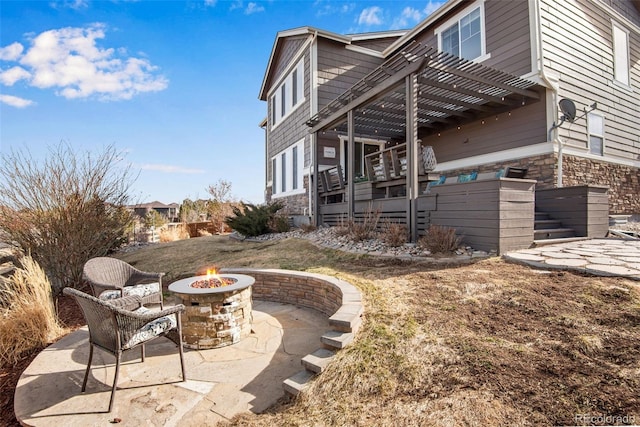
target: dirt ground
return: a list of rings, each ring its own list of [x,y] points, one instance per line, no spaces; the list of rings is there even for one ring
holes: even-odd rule
[[[281,404],[262,415],[247,414],[232,421],[234,426],[308,425],[401,425],[405,426],[486,425],[603,425],[599,417],[608,417],[608,424],[640,424],[640,282],[619,278],[586,276],[569,272],[542,271],[492,258],[464,265],[409,262],[343,254],[317,248],[307,242],[294,239],[275,243],[251,244],[211,238],[198,238],[186,243],[162,244],[121,256],[142,270],[157,271],[162,265],[170,272],[168,282],[199,270],[203,265],[285,268],[331,274],[355,284],[362,291],[366,309],[363,325],[354,344],[338,354],[338,359],[313,384],[308,397]],[[13,420],[13,391],[20,374],[36,354],[35,350],[13,368],[0,373],[1,420]],[[61,319],[72,329],[84,323],[75,306],[61,300]],[[175,260],[180,253],[190,262]]]

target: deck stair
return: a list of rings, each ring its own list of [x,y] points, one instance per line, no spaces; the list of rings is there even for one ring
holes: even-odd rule
[[[577,237],[574,229],[566,227],[559,221],[550,217],[546,212],[535,212],[534,227],[534,245],[547,244],[570,241],[583,239]]]
[[[362,319],[363,309],[361,304],[355,304],[353,305],[345,305],[332,316],[329,319],[329,325],[333,328],[324,334],[321,338],[322,347],[302,358],[301,363],[304,369],[283,381],[283,387],[285,392],[292,396],[296,396],[305,390],[316,375],[321,374],[335,357],[336,352],[344,348],[353,342],[355,334],[362,324]]]

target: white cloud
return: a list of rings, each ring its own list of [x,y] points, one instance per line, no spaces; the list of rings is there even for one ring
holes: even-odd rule
[[[53,1],[49,3],[52,8],[57,9],[66,8],[70,8],[76,10],[88,8],[88,0],[64,0],[62,1]]]
[[[418,10],[408,6],[404,8],[400,16],[394,19],[391,28],[393,29],[408,28],[413,26],[419,22],[422,18],[422,13]]]
[[[317,11],[315,13],[317,17],[327,16],[334,14],[343,14],[352,12],[356,7],[355,3],[348,2],[341,4],[336,4],[330,1],[326,0],[315,0],[313,4],[313,8]]]
[[[43,89],[56,88],[58,94],[66,98],[87,98],[93,96],[103,100],[115,100],[130,99],[139,93],[161,91],[168,87],[168,80],[163,76],[157,74],[157,67],[152,65],[147,59],[126,56],[126,50],[98,47],[97,41],[105,38],[105,27],[98,23],[85,28],[74,28],[70,27],[42,32],[31,40],[31,47],[20,57],[14,58],[22,65],[24,72],[17,70],[8,75],[2,75],[2,82],[9,84],[13,79],[27,78],[26,71],[30,76],[29,85]],[[18,50],[14,47],[10,53]]]
[[[247,6],[244,13],[248,15],[255,13],[263,12],[265,9],[263,6],[259,5],[254,2],[250,2]]]
[[[139,166],[141,170],[145,170],[156,171],[164,173],[194,174],[203,174],[207,171],[200,169],[194,169],[177,166],[161,164],[143,164]]]
[[[205,0],[205,6],[209,6],[212,7],[216,6],[217,2],[217,0]]]
[[[445,2],[445,0],[436,0],[438,1],[429,0],[428,4],[427,4],[423,10],[424,15],[428,17],[430,15],[443,5]]]
[[[381,8],[377,6],[372,6],[374,7],[365,8],[361,13],[358,20],[358,25],[365,25],[369,26],[382,24],[382,20],[380,16],[382,12]]]
[[[16,97],[16,96],[0,94],[0,102],[17,108],[24,108],[35,104],[33,101],[22,98]]]
[[[13,61],[17,60],[23,52],[24,47],[19,42],[15,42],[10,45],[0,48],[0,60]]]
[[[1,83],[7,86],[11,86],[20,80],[27,79],[32,75],[23,68],[18,66],[15,66],[7,70],[0,72],[0,83]]]

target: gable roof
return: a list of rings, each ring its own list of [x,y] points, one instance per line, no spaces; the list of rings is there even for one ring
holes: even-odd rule
[[[283,45],[285,38],[305,36],[309,38],[320,37],[347,45],[357,42],[367,40],[373,40],[383,38],[395,37],[399,38],[407,32],[406,30],[363,33],[344,35],[339,34],[313,27],[305,26],[278,32],[272,48],[267,67],[264,75],[259,94],[259,100],[267,100],[268,84],[276,67],[275,61]]]

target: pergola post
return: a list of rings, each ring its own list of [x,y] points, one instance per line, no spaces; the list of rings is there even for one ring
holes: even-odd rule
[[[355,170],[355,136],[354,138],[355,128],[354,112],[352,108],[347,114],[348,139],[347,156],[348,163],[346,165],[345,178],[347,182],[347,193],[346,193],[348,209],[348,218],[353,220],[355,209],[355,186],[354,182]]]
[[[416,73],[412,73],[405,78],[406,94],[406,132],[407,154],[407,225],[410,242],[417,242],[418,238],[418,205],[419,187],[418,168],[419,153],[417,130],[418,100],[418,81]]]
[[[311,135],[311,142],[310,140],[311,148],[310,153],[311,173],[309,177],[309,196],[311,204],[312,225],[319,226],[319,213],[320,215],[319,205],[318,184],[319,174],[317,158],[318,158],[317,152],[318,148],[317,137],[317,132],[313,132]]]

